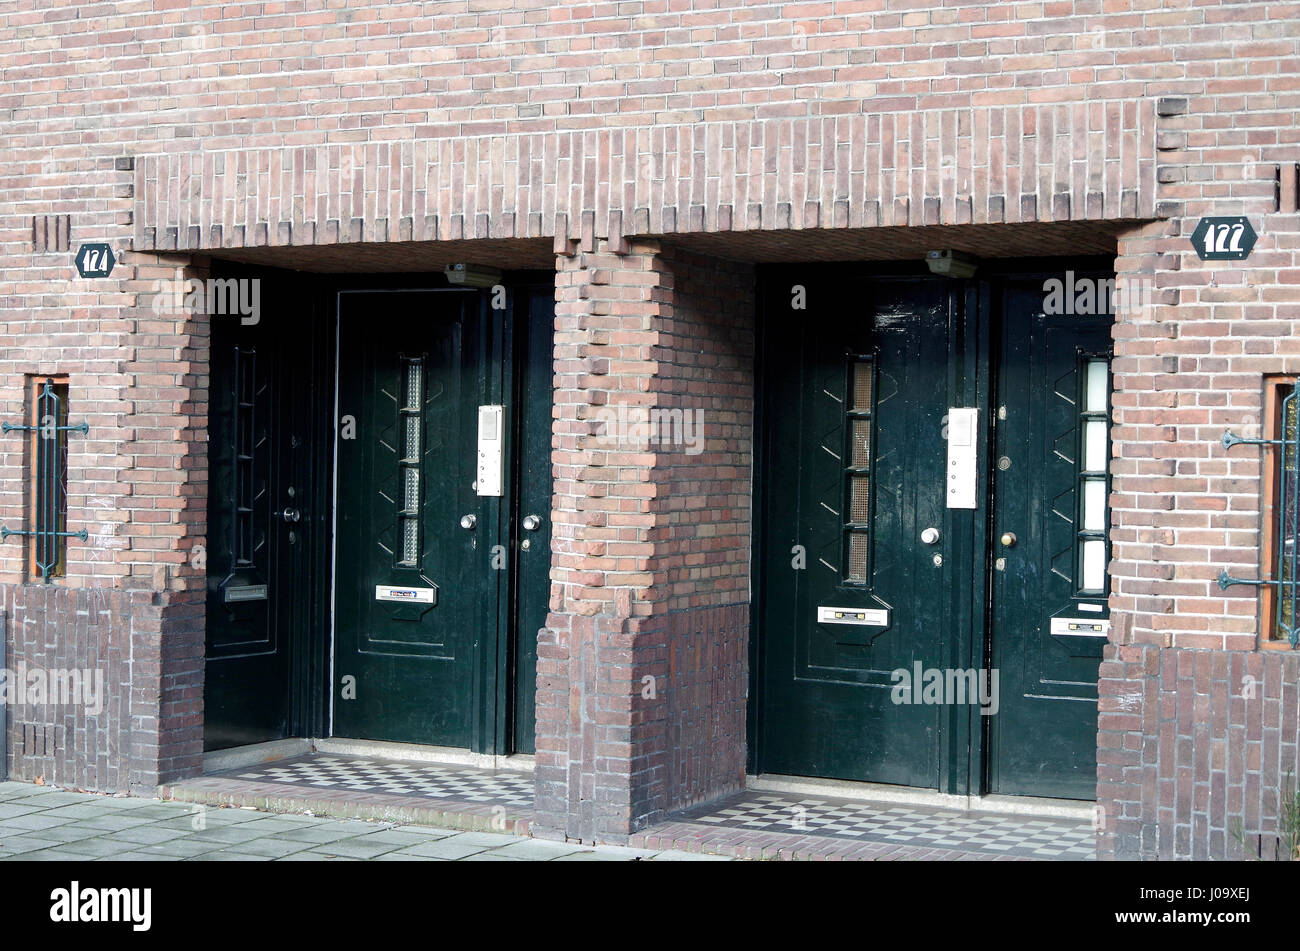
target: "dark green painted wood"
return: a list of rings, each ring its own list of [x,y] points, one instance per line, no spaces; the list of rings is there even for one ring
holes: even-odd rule
[[[309,433],[311,372],[303,357],[311,349],[312,331],[295,304],[296,282],[285,273],[261,272],[251,275],[262,281],[260,321],[246,326],[237,316],[212,316],[208,454],[209,464],[208,534],[205,550],[207,578],[205,704],[205,749],[213,750],[282,738],[291,734],[291,655],[309,606],[304,594],[312,563],[313,532],[310,521],[290,526],[275,514],[287,506],[300,508],[312,485],[313,460]],[[229,598],[264,585],[266,596],[247,601]]]
[[[1078,596],[1074,580],[1080,435],[1078,421],[1079,368],[1085,356],[1110,353],[1110,317],[1044,316],[1043,280],[1035,278],[1003,284],[999,304],[1000,355],[998,403],[1006,406],[1007,418],[996,427],[996,456],[1008,458],[1010,467],[993,469],[995,496],[989,558],[1005,557],[1005,571],[991,571],[993,604],[990,634],[992,664],[1000,676],[1000,710],[989,721],[989,792],[1092,800],[1096,790],[1097,694],[1100,640],[1092,650],[1064,643],[1049,633],[1052,616],[1107,617],[1109,613],[1089,614],[1076,609],[1079,602],[1105,606],[1106,595]],[[1002,548],[999,537],[1006,531],[1018,536],[1014,548]]]
[[[943,417],[948,408],[949,331],[958,284],[927,278],[847,279],[810,286],[807,312],[770,310],[765,316],[763,417],[768,451],[764,471],[759,768],[762,772],[838,778],[938,788],[940,739],[946,712],[936,705],[894,703],[892,670],[946,666],[951,651],[944,639],[954,635],[944,623],[950,596],[948,571],[932,563],[933,550],[917,542],[924,527],[945,525]],[[849,445],[844,416],[850,354],[871,354],[877,362],[870,584],[862,586],[843,584],[841,560],[845,509],[843,459]],[[817,624],[818,605],[888,609],[892,615],[887,629]],[[805,547],[806,568],[792,568],[795,546]],[[770,293],[790,301],[790,292],[773,286]]]
[[[334,711],[335,735],[465,748],[473,746],[481,623],[492,618],[495,599],[483,594],[496,580],[486,561],[496,533],[461,529],[460,517],[472,513],[483,530],[492,526],[485,502],[474,493],[477,407],[482,389],[482,314],[476,293],[341,294],[339,322],[339,415],[356,417],[356,438],[337,440]],[[398,407],[406,392],[405,358],[425,360],[421,433],[420,545],[417,566],[402,567],[398,509],[403,497],[399,461],[403,448]],[[376,600],[377,585],[436,589],[436,604],[399,604]],[[347,678],[354,678],[356,699],[346,699]]]
[[[553,335],[554,313],[553,292],[548,288],[519,293],[513,313],[517,338],[516,419],[513,456],[518,473],[517,490],[512,520],[511,543],[515,568],[513,608],[513,651],[510,665],[512,752],[533,753],[535,745],[537,637],[545,622],[548,607],[552,500],[551,449],[553,386]],[[538,527],[530,530],[523,526],[528,515],[538,518]]]

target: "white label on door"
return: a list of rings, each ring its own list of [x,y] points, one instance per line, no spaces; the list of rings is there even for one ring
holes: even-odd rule
[[[379,601],[434,604],[434,588],[422,588],[400,587],[377,585],[375,591],[375,599]]]
[[[1107,637],[1111,621],[1099,619],[1065,618],[1052,618],[1051,623],[1051,632],[1054,635],[1060,634],[1067,635]]]
[[[818,606],[817,623],[860,625],[886,627],[889,622],[889,612],[885,609],[870,609],[824,606]]]
[[[503,435],[502,431],[503,409],[502,405],[483,405],[479,407],[478,424],[477,469],[476,491],[479,496],[501,496],[503,479]]]
[[[946,507],[950,509],[976,509],[978,433],[978,408],[952,407],[948,413],[948,452],[945,476],[945,493]]]

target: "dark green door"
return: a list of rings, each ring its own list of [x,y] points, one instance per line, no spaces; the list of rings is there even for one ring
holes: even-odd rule
[[[340,294],[334,624],[333,733],[338,736],[463,748],[492,753],[532,752],[535,734],[536,643],[547,609],[550,546],[553,293],[523,285],[505,296],[506,307],[493,308],[502,296],[485,291],[437,290]],[[493,445],[500,454],[499,465],[489,459]]]
[[[759,768],[760,772],[938,787],[942,706],[896,702],[894,671],[945,666],[954,634],[945,623],[950,578],[932,549],[918,540],[926,528],[944,529],[944,418],[948,404],[950,322],[954,311],[954,284],[934,278],[832,280],[808,289],[806,310],[777,309],[764,320],[766,452],[760,661]]]
[[[469,748],[485,650],[482,631],[493,624],[498,581],[489,561],[494,540],[489,502],[475,493],[477,412],[486,388],[484,352],[490,332],[476,293],[450,291],[342,295],[339,312],[338,426],[336,487],[334,733],[339,736]]]
[[[973,280],[860,278],[829,271],[807,286],[807,310],[789,310],[789,282],[766,281],[762,374],[763,454],[756,652],[756,770],[767,773],[862,780],[968,792],[1087,799],[1095,797],[1098,665],[1107,634],[1109,315],[1048,314],[1046,277],[1069,281],[1062,273],[1025,277],[989,269]],[[975,447],[966,499],[947,499],[962,444]]]
[[[296,299],[293,282],[283,277],[261,276],[259,320],[247,324],[239,315],[213,315],[211,321],[208,457],[209,470],[208,531],[202,557],[207,574],[204,748],[213,750],[283,738],[292,732],[291,653],[302,644],[301,632],[306,621],[313,528],[310,518],[287,522],[282,514],[311,508],[306,501],[312,485],[312,328]]]
[[[1000,708],[989,720],[989,792],[1093,800],[1096,791],[1097,679],[1107,620],[1108,441],[1110,317],[1044,314],[1044,280],[1008,281],[1002,289],[992,532],[992,617],[990,631],[992,666],[1000,676]]]
[[[512,325],[517,357],[514,391],[520,395],[513,402],[513,442],[509,453],[516,476],[510,528],[513,590],[510,622],[514,631],[510,664],[512,685],[510,721],[512,730],[511,752],[532,753],[535,748],[537,639],[548,611],[552,496],[551,451],[553,384],[553,291],[549,288],[516,295]]]

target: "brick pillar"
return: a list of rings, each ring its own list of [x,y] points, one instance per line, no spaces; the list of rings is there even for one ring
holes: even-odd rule
[[[571,257],[560,257],[556,282],[556,396],[552,591],[547,626],[540,634],[537,705],[537,830],[540,835],[615,841],[680,805],[736,789],[743,780],[748,608],[750,464],[752,421],[752,281],[746,267],[663,250],[656,244],[591,239]],[[664,432],[650,435],[652,419]]]
[[[154,614],[132,624],[135,664],[132,680],[132,784],[146,787],[201,771],[203,746],[203,692],[206,583],[204,548],[206,532],[209,316],[154,304],[156,283],[207,279],[207,261],[186,256],[139,256],[133,288],[138,292],[131,357],[126,366],[134,414],[126,420],[133,451],[132,465],[122,477],[132,484],[132,499],[125,504],[137,526],[131,536],[131,571],[124,584],[153,592]]]

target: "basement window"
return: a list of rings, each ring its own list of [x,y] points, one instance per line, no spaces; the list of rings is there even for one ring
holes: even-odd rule
[[[48,582],[67,575],[67,466],[69,426],[68,421],[68,377],[40,375],[26,377],[28,417],[21,429],[26,432],[28,530],[18,533],[26,536],[28,577]]]
[[[1295,646],[1300,582],[1298,559],[1300,547],[1300,427],[1298,417],[1300,398],[1295,377],[1267,379],[1264,410],[1266,450],[1263,456],[1264,497],[1262,562],[1265,578],[1273,578],[1276,583],[1263,585],[1263,639],[1276,645]]]

